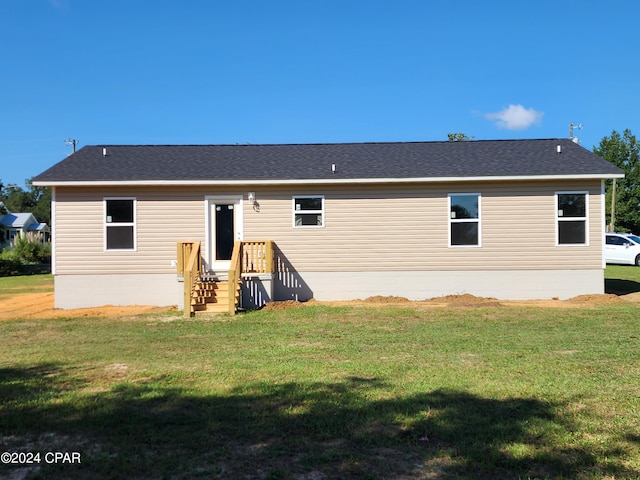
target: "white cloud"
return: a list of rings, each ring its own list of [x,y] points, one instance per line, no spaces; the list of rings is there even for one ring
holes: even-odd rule
[[[530,127],[534,124],[540,124],[543,114],[542,112],[538,112],[532,108],[527,109],[521,105],[509,105],[509,107],[494,113],[488,113],[484,115],[487,120],[495,120],[498,127],[510,130],[524,130]]]

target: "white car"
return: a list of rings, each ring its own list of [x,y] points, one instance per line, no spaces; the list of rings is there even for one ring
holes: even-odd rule
[[[606,233],[605,256],[606,263],[619,264],[628,264],[640,266],[640,237],[632,234],[616,233]]]

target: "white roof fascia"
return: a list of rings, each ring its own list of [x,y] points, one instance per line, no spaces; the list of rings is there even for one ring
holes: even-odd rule
[[[259,185],[278,185],[357,184],[423,183],[468,182],[511,181],[542,180],[596,180],[620,178],[624,178],[624,174],[583,174],[579,175],[498,176],[452,177],[425,177],[389,178],[333,179],[329,178],[315,179],[274,179],[262,180],[250,179],[228,180],[143,180],[101,181],[34,181],[32,185],[45,187],[64,186],[210,186]]]

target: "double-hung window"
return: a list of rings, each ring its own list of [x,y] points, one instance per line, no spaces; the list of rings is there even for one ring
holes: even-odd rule
[[[462,194],[449,194],[449,200],[450,246],[481,246],[480,211],[481,195],[473,193],[464,193]]]
[[[588,197],[586,192],[556,192],[557,236],[557,245],[587,245],[588,217],[587,218],[588,204],[587,206]]]
[[[105,250],[136,250],[135,198],[104,198],[105,225]]]
[[[324,196],[293,196],[293,224],[295,228],[312,227],[324,227]]]

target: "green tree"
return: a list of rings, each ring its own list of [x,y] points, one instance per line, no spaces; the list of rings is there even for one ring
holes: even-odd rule
[[[51,208],[52,192],[51,188],[32,185],[30,178],[27,182],[30,197],[33,204],[31,211],[40,222],[51,224]]]
[[[1,180],[0,181],[0,216],[2,216],[9,212],[8,211],[8,210],[5,206],[3,201],[2,200],[2,194],[4,187]],[[5,228],[1,223],[0,225],[0,244],[2,243],[5,238]]]
[[[5,206],[3,200],[4,196],[3,194],[4,190],[4,186],[1,180],[0,181],[0,216],[4,215],[4,214],[8,213],[8,209]]]
[[[8,211],[13,212],[31,212],[41,222],[50,223],[51,219],[51,188],[33,186],[30,179],[26,181],[26,189],[14,184],[5,186],[0,183],[0,200]]]
[[[474,139],[474,136],[468,137],[465,133],[459,132],[455,132],[453,133],[449,133],[447,134],[448,140],[449,142],[462,141],[470,141]]]
[[[624,170],[626,178],[616,180],[615,197],[615,230],[640,233],[640,146],[630,130],[626,129],[621,136],[617,131],[613,130],[609,137],[604,137],[598,146],[593,148],[593,152]],[[611,201],[613,181],[607,181],[606,207],[610,225],[611,211]]]

